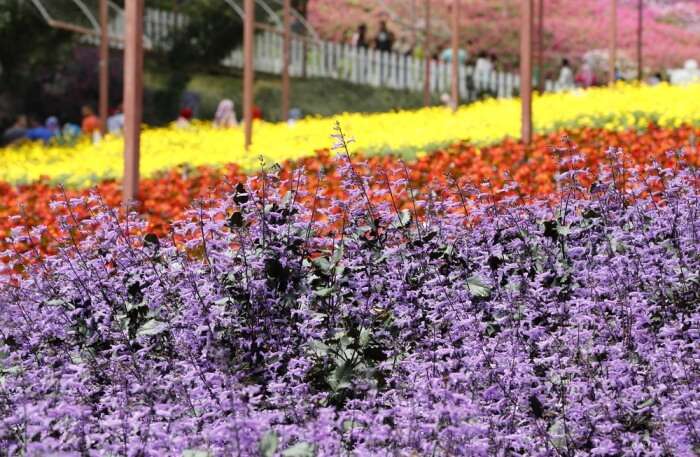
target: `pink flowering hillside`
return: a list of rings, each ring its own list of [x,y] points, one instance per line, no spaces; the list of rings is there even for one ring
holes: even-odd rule
[[[607,48],[609,40],[610,0],[545,0],[545,24],[546,56],[549,66],[554,66],[564,55],[577,62],[585,52],[596,49]],[[700,57],[700,34],[698,28],[700,13],[700,2],[684,1],[647,1],[645,13],[644,48],[645,66],[652,70],[681,66],[686,59]],[[408,27],[414,20],[421,28],[423,24],[423,1],[417,0],[311,0],[309,10],[311,22],[328,38],[345,39],[360,22],[367,22],[372,37],[380,17],[388,17],[392,31],[410,40],[412,33]],[[463,41],[472,40],[471,52],[485,49],[495,52],[506,67],[512,67],[516,64],[519,47],[519,0],[461,0]],[[620,0],[618,10],[619,43],[626,57],[634,59],[636,50],[637,1]],[[433,25],[439,47],[444,46],[449,38],[448,6],[452,0],[433,0]]]

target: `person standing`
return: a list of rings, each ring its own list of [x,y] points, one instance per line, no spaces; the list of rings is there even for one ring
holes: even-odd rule
[[[228,99],[222,99],[219,104],[216,111],[214,121],[214,126],[220,128],[224,128],[237,127],[238,125],[234,108],[234,104],[232,100]]]
[[[391,52],[394,44],[394,37],[393,33],[389,31],[385,20],[381,20],[380,23],[379,30],[375,38],[375,49],[383,54]],[[388,68],[389,64],[386,60],[382,58],[380,66],[380,81],[383,82],[388,75],[390,68]]]
[[[493,69],[493,64],[491,60],[486,52],[482,50],[479,53],[475,65],[475,72],[478,72],[486,74],[490,74]]]
[[[367,35],[367,28],[366,24],[362,23],[358,27],[356,31],[353,35],[351,41],[353,46],[360,48],[368,48]]]
[[[493,71],[493,64],[485,50],[483,50],[479,52],[474,69],[474,79],[477,93],[488,90],[492,71]]]
[[[451,63],[452,59],[452,48],[449,42],[443,46],[443,50],[440,54],[440,60],[441,60],[447,63]],[[458,60],[461,65],[467,64],[466,63],[469,58],[469,55],[467,50],[460,48],[458,51]]]
[[[83,118],[81,127],[83,134],[91,137],[93,142],[97,142],[100,138],[100,132],[101,124],[99,118],[95,114],[93,108],[85,104],[81,109]]]
[[[588,62],[584,62],[580,69],[578,74],[576,77],[576,81],[581,87],[586,88],[593,86],[596,84],[595,74],[592,67]]]
[[[28,126],[28,120],[26,115],[19,115],[16,119],[14,124],[10,127],[3,133],[2,140],[2,145],[9,145],[18,141],[26,137]]]
[[[28,130],[26,136],[30,140],[39,140],[47,144],[55,137],[57,137],[60,133],[60,128],[58,118],[54,116],[50,116],[45,122],[45,126],[38,125]]]
[[[175,126],[178,128],[183,129],[189,128],[191,124],[191,120],[193,115],[193,111],[190,107],[185,107],[180,110],[179,115],[175,122]]]
[[[107,131],[111,134],[115,135],[119,135],[123,131],[124,125],[124,116],[123,111],[121,103],[108,118],[107,121]]]
[[[392,32],[388,29],[386,21],[383,19],[380,23],[379,30],[375,38],[375,47],[378,51],[385,52],[391,52],[393,47],[394,41],[394,36]]]
[[[575,85],[574,74],[568,59],[564,58],[562,61],[560,70],[556,85],[557,90],[562,91],[574,89]]]

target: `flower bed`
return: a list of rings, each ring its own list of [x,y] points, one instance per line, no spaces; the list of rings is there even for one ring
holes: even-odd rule
[[[162,128],[147,129],[142,136],[141,171],[146,178],[181,164],[219,166],[234,162],[247,171],[256,170],[261,154],[269,163],[315,156],[315,151],[329,147],[328,134],[334,122],[330,118],[304,119],[291,128],[285,124],[256,123],[254,143],[250,152],[244,152],[242,129],[218,130],[202,123],[189,130]],[[336,117],[351,136],[357,133],[359,150],[368,155],[390,153],[412,158],[465,139],[476,145],[486,146],[519,136],[520,122],[520,102],[516,99],[485,100],[462,108],[455,114],[444,108],[431,108],[412,111],[376,114],[347,114]],[[654,86],[624,86],[534,97],[534,117],[536,131],[544,133],[564,128],[599,127],[609,130],[644,129],[651,121],[667,129],[686,124],[697,125],[700,121],[700,108],[687,100],[700,99],[700,83],[689,87]],[[110,138],[97,145],[83,143],[73,148],[47,147],[38,144],[1,150],[3,166],[0,170],[0,181],[16,184],[34,182],[44,176],[72,187],[86,187],[106,179],[119,178],[123,172],[123,141],[118,138]]]
[[[604,151],[609,147],[623,147],[632,167],[657,160],[666,166],[674,166],[674,157],[665,152],[685,148],[692,163],[697,164],[699,159],[695,146],[695,138],[700,136],[700,128],[661,129],[652,125],[641,132],[631,130],[619,132],[585,128],[563,131],[537,136],[531,148],[526,148],[516,141],[508,140],[492,146],[478,148],[470,143],[458,143],[405,163],[409,179],[416,190],[425,191],[432,184],[447,185],[446,173],[459,177],[468,177],[474,185],[487,180],[495,187],[502,187],[508,175],[517,182],[523,195],[545,197],[556,189],[557,158],[552,148],[561,143],[562,136],[567,135],[588,158],[587,167],[595,172],[600,163],[605,163]],[[148,224],[148,230],[160,235],[166,234],[169,221],[182,218],[185,211],[197,199],[221,196],[232,190],[234,184],[245,179],[245,173],[234,164],[223,167],[179,167],[141,181],[141,211]],[[55,199],[72,198],[89,195],[89,190],[60,189],[45,181],[17,187],[0,183],[0,251],[9,245],[3,241],[17,223],[20,207],[25,222],[32,226],[43,225],[49,227],[40,244],[42,249],[52,246],[52,235],[58,227],[58,215],[66,215],[65,211],[50,209],[50,202]],[[307,191],[312,192],[319,183],[318,172],[324,170],[321,184],[325,195],[340,198],[345,196],[332,154],[323,151],[315,156],[281,164],[281,175],[288,178],[291,169],[302,168],[308,171]],[[399,169],[399,178],[405,178],[403,168],[395,155],[365,157],[367,175],[375,177],[370,184],[377,189],[385,185],[380,171],[385,170],[391,175],[393,169]],[[119,184],[113,181],[98,183],[94,188],[109,205],[119,205],[121,196]],[[76,209],[76,217],[80,219],[88,214]]]
[[[81,222],[63,221],[57,255],[38,262],[32,250],[12,258],[14,277],[0,279],[0,446],[11,454],[192,455],[324,456],[329,455],[694,455],[700,448],[699,312],[698,175],[679,153],[676,169],[649,162],[642,168],[625,169],[620,154],[612,151],[593,177],[585,169],[586,158],[568,148],[559,150],[558,193],[546,201],[523,202],[516,182],[492,191],[469,186],[464,178],[413,197],[405,181],[366,175],[345,156],[334,162],[345,197],[339,200],[305,183],[305,173],[292,173],[286,183],[273,169],[236,186],[228,196],[205,200],[173,225],[169,236],[158,236],[136,219],[120,223],[98,197],[70,200],[58,204],[92,215]],[[35,241],[44,231],[40,227],[25,235]],[[410,202],[406,208],[394,203],[395,197]],[[371,190],[367,181],[384,182]]]

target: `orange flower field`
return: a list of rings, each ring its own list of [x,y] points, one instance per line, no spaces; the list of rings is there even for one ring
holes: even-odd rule
[[[586,167],[593,171],[606,162],[605,154],[608,147],[621,147],[626,159],[636,165],[649,164],[653,159],[666,166],[673,166],[675,156],[667,152],[684,148],[691,163],[698,164],[698,157],[695,142],[700,132],[700,128],[687,126],[675,129],[664,129],[651,125],[641,133],[635,130],[612,132],[600,129],[586,128],[556,132],[536,137],[531,147],[526,147],[516,140],[510,139],[489,147],[477,147],[468,143],[457,143],[407,163],[404,170],[401,160],[391,155],[363,157],[359,153],[354,159],[361,167],[363,173],[371,177],[371,185],[378,200],[386,187],[385,170],[390,176],[397,172],[401,178],[407,171],[412,186],[417,190],[426,189],[432,184],[447,181],[450,176],[460,178],[461,182],[478,185],[486,181],[494,188],[502,186],[507,179],[515,180],[523,196],[544,197],[556,190],[555,176],[559,169],[556,147],[562,146],[564,136],[586,157]],[[222,168],[204,167],[192,168],[178,167],[156,177],[142,180],[139,210],[154,233],[163,234],[171,220],[181,218],[194,201],[227,194],[246,176],[237,165],[231,164]],[[67,214],[65,209],[50,208],[50,202],[98,193],[109,205],[118,205],[121,197],[120,183],[113,181],[103,181],[91,189],[73,190],[52,186],[45,181],[21,186],[0,183],[0,231],[4,240],[13,227],[23,223],[30,226],[45,225],[50,229],[55,228],[60,214]],[[306,186],[311,195],[318,186],[326,197],[340,196],[343,192],[333,153],[325,149],[315,156],[281,164],[280,178],[288,178],[292,170],[304,168],[307,176]],[[41,239],[42,248],[51,250],[51,239]],[[76,207],[74,216],[80,219],[82,210]],[[5,240],[3,248],[10,247]]]

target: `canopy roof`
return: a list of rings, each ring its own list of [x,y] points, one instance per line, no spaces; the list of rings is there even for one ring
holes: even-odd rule
[[[99,17],[99,6],[100,0],[29,0],[50,26],[74,31],[80,33],[91,35],[99,35],[100,30]],[[111,40],[121,40],[124,18],[123,1],[108,0],[109,20],[109,32]],[[283,20],[281,16],[282,0],[255,0],[255,6],[264,12],[267,19],[267,25],[279,30],[283,30]],[[311,38],[318,40],[318,35],[314,29],[298,11],[292,10],[293,19],[302,25]],[[245,15],[241,0],[221,0],[221,8],[232,8],[242,21]],[[144,36],[144,45],[150,48],[151,39],[145,31]]]

